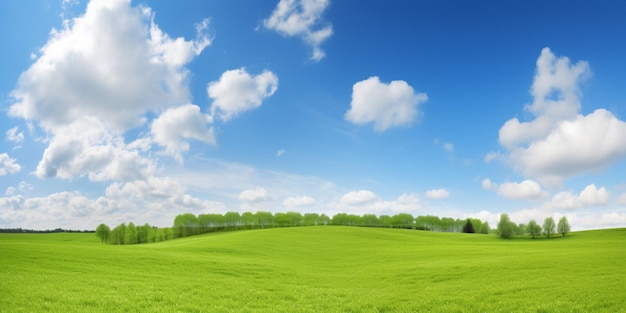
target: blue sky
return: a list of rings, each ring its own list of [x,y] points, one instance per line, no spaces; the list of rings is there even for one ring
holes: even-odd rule
[[[0,38],[4,47],[0,64],[0,196],[0,227],[93,229],[98,223],[116,224],[131,221],[168,227],[177,214],[237,211],[400,214],[476,217],[495,225],[500,213],[507,212],[516,223],[566,215],[575,230],[626,226],[626,59],[626,5],[614,1],[476,1],[326,1],[322,0],[262,1],[73,1],[31,0],[0,3]]]

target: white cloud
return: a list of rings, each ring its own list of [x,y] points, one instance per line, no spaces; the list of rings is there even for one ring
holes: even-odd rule
[[[212,42],[208,32],[208,19],[196,25],[197,37],[193,40],[170,37],[155,24],[152,10],[146,6],[132,7],[129,0],[94,0],[88,3],[85,14],[71,20],[65,20],[61,30],[53,29],[46,44],[41,48],[38,59],[20,76],[16,89],[10,93],[15,100],[9,110],[9,115],[26,119],[28,124],[35,122],[50,136],[43,141],[49,143],[37,167],[36,174],[40,177],[59,177],[69,179],[86,176],[91,180],[102,181],[110,180],[129,181],[145,178],[153,174],[155,163],[141,154],[150,155],[151,139],[141,138],[129,144],[125,143],[124,133],[133,128],[145,125],[149,117],[174,106],[179,111],[165,111],[155,130],[158,143],[166,146],[166,151],[185,150],[186,146],[182,139],[191,138],[209,142],[209,136],[197,134],[196,124],[187,124],[185,129],[170,130],[169,136],[158,132],[171,125],[174,117],[190,117],[186,122],[197,122],[196,115],[182,113],[190,99],[187,64]]]
[[[430,190],[426,192],[426,197],[432,199],[443,199],[448,197],[449,196],[449,192],[445,189],[441,188],[443,189],[436,189]]]
[[[65,23],[66,27],[60,30],[53,30],[48,41],[40,52],[41,56],[20,77],[17,88],[11,93],[17,102],[10,107],[9,115],[37,121],[48,131],[86,116],[99,117],[107,127],[119,132],[145,123],[144,113],[186,103],[190,97],[186,79],[188,74],[184,66],[209,43],[205,30],[200,27],[197,40],[187,41],[181,38],[172,39],[161,31],[153,21],[153,16],[149,8],[132,8],[128,0],[94,0],[88,4],[85,14]]]
[[[309,45],[313,48],[311,59],[313,61],[318,61],[325,57],[325,53],[319,46],[333,34],[332,25],[322,22],[321,17],[329,4],[330,0],[280,0],[270,17],[263,22],[266,28],[277,32],[284,36],[294,37],[295,36],[300,37]]]
[[[482,180],[481,184],[483,189],[497,192],[499,196],[507,199],[518,200],[532,200],[541,199],[547,197],[548,193],[542,189],[542,187],[536,182],[532,180],[525,180],[521,182],[508,182],[497,184],[487,178]]]
[[[18,126],[16,126],[10,129],[6,132],[6,139],[17,144],[21,143],[23,141],[24,137],[24,136],[23,132],[19,131],[19,130]]]
[[[448,152],[453,152],[454,150],[454,145],[451,143],[447,142],[443,144],[443,148]]]
[[[239,196],[239,199],[244,202],[251,203],[256,203],[263,202],[271,200],[271,196],[269,195],[268,191],[263,188],[258,188],[254,189],[250,189],[242,191]]]
[[[626,193],[624,193],[618,197],[616,201],[617,204],[620,205],[626,205]]]
[[[535,119],[527,122],[521,122],[516,118],[507,121],[499,131],[499,143],[510,151],[504,160],[528,177],[532,177],[549,186],[559,186],[563,180],[580,174],[605,169],[613,163],[626,157],[626,143],[622,140],[626,135],[626,123],[620,120],[607,110],[599,109],[588,115],[578,114],[582,106],[580,100],[581,94],[579,84],[591,75],[588,62],[580,61],[572,65],[567,57],[556,57],[548,48],[544,48],[537,62],[536,74],[530,92],[534,99],[532,103],[525,106],[525,110],[535,115]],[[490,160],[493,158],[489,155],[484,160]]]
[[[42,158],[37,166],[36,175],[41,178],[48,177],[57,177],[69,179],[86,175],[93,181],[102,181],[113,180],[128,181],[138,179],[143,179],[153,174],[155,165],[152,161],[142,156],[139,151],[126,145],[122,137],[111,134],[97,118],[81,118],[63,127],[58,127],[55,131],[55,135],[50,141],[49,145],[45,150]]]
[[[360,190],[356,191],[352,191],[345,194],[340,198],[340,203],[348,205],[361,205],[373,202],[379,200],[378,196],[374,193],[368,190]]]
[[[382,199],[372,191],[366,190],[358,190],[349,192],[340,197],[338,201],[333,202],[328,205],[335,213],[364,214],[375,214],[380,215],[385,214],[410,213],[414,214],[420,209],[420,200],[418,196],[414,194],[403,194],[394,200],[388,201]]]
[[[314,198],[309,196],[293,196],[295,197],[290,197],[286,198],[283,202],[283,205],[290,208],[294,208],[312,206],[316,204],[316,202]]]
[[[596,171],[604,169],[616,161],[626,156],[626,143],[623,139],[626,135],[626,123],[617,119],[614,115],[603,109],[599,109],[587,116],[579,115],[574,119],[560,122],[548,136],[540,140],[535,141],[526,148],[519,148],[511,151],[510,160],[516,164],[523,167],[524,173],[553,185],[558,184],[561,180],[590,171]]]
[[[226,121],[240,113],[259,107],[264,99],[274,94],[278,87],[278,79],[276,75],[270,71],[266,71],[253,77],[243,68],[230,70],[223,73],[218,81],[211,82],[207,86],[207,92],[209,96],[213,101],[211,108],[211,115],[214,116],[219,111],[220,118]]]
[[[9,174],[13,174],[19,171],[20,171],[21,167],[17,162],[16,164],[16,159],[10,158],[8,154],[7,153],[3,153],[1,154],[0,155],[0,176],[3,176]]]
[[[489,178],[486,178],[482,180],[481,185],[484,190],[491,190],[491,191],[495,190],[495,189],[497,185],[492,182]]]
[[[545,205],[547,208],[564,209],[573,209],[590,207],[603,206],[608,204],[610,195],[605,187],[597,188],[594,183],[587,186],[577,195],[570,192],[561,192],[553,196],[551,201]]]
[[[107,223],[111,227],[123,222],[148,223],[162,227],[170,226],[175,216],[181,213],[190,213],[197,214],[210,212],[223,213],[227,210],[224,204],[199,199],[187,194],[184,187],[175,179],[167,177],[152,177],[145,180],[122,183],[113,183],[106,188],[105,195],[94,197],[87,196],[78,191],[54,193],[46,196],[38,197],[26,197],[22,195],[8,195],[4,198],[0,197],[0,226],[5,227],[25,227],[37,229],[69,228],[74,229],[93,229],[100,223]]]
[[[215,138],[212,126],[207,129],[207,124],[212,122],[211,117],[201,113],[198,106],[189,104],[175,108],[171,108],[164,112],[152,122],[151,129],[155,142],[164,147],[166,153],[173,156],[179,160],[182,160],[180,153],[189,150],[189,143],[183,139],[192,139],[211,144],[215,144]]]
[[[416,93],[413,88],[404,81],[400,80],[392,81],[388,84],[380,82],[379,78],[374,76],[362,81],[358,82],[353,85],[352,99],[349,110],[345,113],[345,118],[352,123],[359,124],[374,123],[374,129],[378,131],[384,131],[390,128],[400,126],[407,126],[414,122],[419,115],[418,106],[429,99],[425,93]]]
[[[285,150],[281,149],[277,151],[276,156],[281,157],[279,156],[283,156],[286,152]]]

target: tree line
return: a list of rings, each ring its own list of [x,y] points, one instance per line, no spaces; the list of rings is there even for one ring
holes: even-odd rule
[[[528,224],[516,224],[510,220],[508,214],[502,213],[497,226],[497,233],[502,238],[508,239],[516,235],[529,235],[534,239],[542,234],[548,239],[555,234],[559,233],[563,236],[570,232],[570,226],[566,217],[564,216],[560,218],[557,225],[553,217],[549,217],[545,218],[543,225],[540,226],[534,219],[531,219]]]
[[[123,223],[112,229],[105,224],[100,224],[96,229],[96,236],[101,239],[102,243],[119,245],[149,243],[219,231],[225,231],[282,227],[313,226],[335,225],[365,227],[399,228],[447,232],[467,232],[489,234],[491,230],[488,223],[480,220],[471,218],[463,220],[446,217],[441,218],[433,215],[419,216],[415,217],[407,213],[401,213],[394,215],[383,215],[367,214],[361,215],[342,213],[336,214],[332,218],[324,214],[310,213],[302,214],[298,212],[279,212],[275,213],[260,211],[255,213],[247,212],[243,213],[235,212],[228,212],[224,214],[202,214],[196,215],[189,213],[177,215],[174,220],[172,228],[158,228],[146,224],[138,226],[131,222],[127,224]]]

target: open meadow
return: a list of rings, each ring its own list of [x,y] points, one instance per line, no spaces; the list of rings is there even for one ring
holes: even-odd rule
[[[215,233],[151,244],[118,246],[102,244],[94,234],[68,233],[46,234],[0,234],[0,311],[5,312],[620,312],[626,309],[626,229],[575,232],[563,238],[533,240],[524,238],[502,240],[493,235],[430,232],[410,230],[329,226],[317,226]]]

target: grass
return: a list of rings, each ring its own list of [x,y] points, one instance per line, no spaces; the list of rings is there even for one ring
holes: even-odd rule
[[[441,233],[407,230],[327,226],[287,228],[217,233],[151,244],[124,246],[102,245],[94,234],[0,234],[0,312],[326,312],[621,312],[626,308],[626,229],[575,232],[563,238],[533,240],[527,239],[502,240],[492,235]]]

